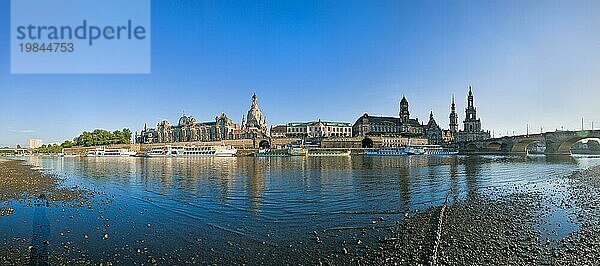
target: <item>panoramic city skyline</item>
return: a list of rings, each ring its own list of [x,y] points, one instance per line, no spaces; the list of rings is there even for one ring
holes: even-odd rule
[[[152,1],[152,73],[146,75],[11,75],[7,56],[0,63],[0,103],[6,111],[0,114],[0,146],[25,145],[28,138],[41,139],[46,143],[71,139],[85,130],[129,128],[140,132],[144,123],[154,127],[161,119],[176,121],[183,111],[201,121],[209,121],[223,112],[238,124],[247,110],[252,93],[256,93],[270,126],[300,121],[324,120],[354,123],[362,114],[398,116],[398,104],[403,95],[409,100],[411,115],[426,124],[431,110],[441,128],[448,129],[451,96],[455,95],[460,126],[464,120],[468,85],[473,86],[476,107],[484,129],[494,133],[496,137],[508,134],[525,134],[529,123],[529,132],[550,131],[557,129],[580,129],[582,117],[587,130],[593,123],[599,129],[600,65],[600,19],[594,14],[600,4],[594,1],[541,3],[509,1],[486,3],[472,1],[419,3],[391,1],[370,5],[365,2],[280,2],[205,2],[182,5],[180,1]],[[0,3],[0,50],[9,51],[10,16],[8,0]]]

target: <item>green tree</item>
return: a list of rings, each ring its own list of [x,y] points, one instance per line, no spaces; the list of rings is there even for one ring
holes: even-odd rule
[[[89,147],[90,146],[97,146],[115,144],[131,144],[131,131],[126,128],[121,131],[120,130],[116,130],[112,132],[105,130],[101,129],[97,129],[92,132],[85,131],[79,136],[74,139],[74,145],[77,146]]]
[[[53,145],[43,145],[35,150],[36,153],[40,153],[51,154],[61,153],[63,148],[62,146],[55,144],[51,144]]]
[[[71,141],[69,140],[64,141],[61,145],[64,148],[70,148],[74,146],[74,143]]]
[[[586,143],[588,144],[588,149],[592,151],[600,151],[600,142],[596,140],[590,140]]]

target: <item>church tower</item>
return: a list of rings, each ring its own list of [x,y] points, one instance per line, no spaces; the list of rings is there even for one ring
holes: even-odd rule
[[[469,90],[467,100],[468,101],[466,111],[466,116],[464,122],[464,129],[462,129],[466,132],[480,132],[481,130],[481,121],[477,118],[476,113],[476,109],[474,106],[474,97],[473,95],[471,86],[469,86]]]
[[[409,108],[409,104],[406,98],[405,99],[404,95],[400,102],[400,110],[399,114],[401,123],[403,123],[404,124],[409,122],[410,117]]]
[[[455,133],[458,131],[458,116],[456,112],[456,109],[454,95],[452,97],[451,112],[449,117],[450,121],[449,126],[450,132]]]

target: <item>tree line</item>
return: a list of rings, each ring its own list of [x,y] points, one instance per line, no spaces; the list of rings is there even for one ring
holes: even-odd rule
[[[67,140],[60,145],[54,144],[43,145],[34,151],[38,153],[61,153],[64,148],[79,147],[84,147],[99,146],[117,144],[130,144],[132,135],[131,131],[127,127],[122,130],[116,130],[111,132],[103,129],[97,129],[91,132],[85,131],[81,134],[73,139],[73,141]]]
[[[117,144],[130,144],[131,140],[132,134],[130,130],[126,128],[122,130],[116,130],[112,132],[105,130],[97,129],[92,132],[85,131],[79,136],[74,139],[74,146],[80,146],[85,147],[106,145]]]

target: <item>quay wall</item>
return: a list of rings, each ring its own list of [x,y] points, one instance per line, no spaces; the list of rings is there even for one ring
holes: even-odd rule
[[[246,150],[253,152],[253,151],[257,150],[259,143],[264,140],[269,141],[271,146],[285,146],[286,144],[299,140],[295,138],[280,138],[276,139],[258,139],[254,140],[250,139],[226,140],[221,141],[203,142],[199,141],[193,142],[160,143],[146,144],[125,144],[111,145],[87,147],[81,147],[65,148],[62,152],[66,155],[85,155],[90,151],[100,147],[123,149],[128,149],[142,154],[148,152],[154,147],[167,145],[194,146],[216,146],[223,145],[232,146],[239,150],[243,154],[247,153]]]
[[[269,141],[271,147],[282,146],[300,140],[296,138],[274,138],[272,139],[258,139],[254,140],[250,139],[228,140],[208,142],[188,142],[166,143],[140,144],[127,144],[111,145],[101,146],[108,148],[128,149],[136,152],[140,155],[149,152],[152,148],[166,145],[181,146],[214,146],[223,145],[232,146],[238,149],[238,155],[242,156],[250,154],[257,151],[260,142],[264,140]],[[353,137],[351,138],[334,138],[322,140],[320,149],[331,150],[351,150],[352,154],[359,154],[368,149],[362,148],[364,137]],[[398,147],[410,144],[415,145],[427,145],[427,139],[417,138],[394,138],[394,139],[382,137],[367,137],[373,141],[371,149],[375,149],[389,147]],[[66,155],[78,155],[82,156],[86,154],[90,151],[100,147],[81,147],[65,148],[62,152]]]

